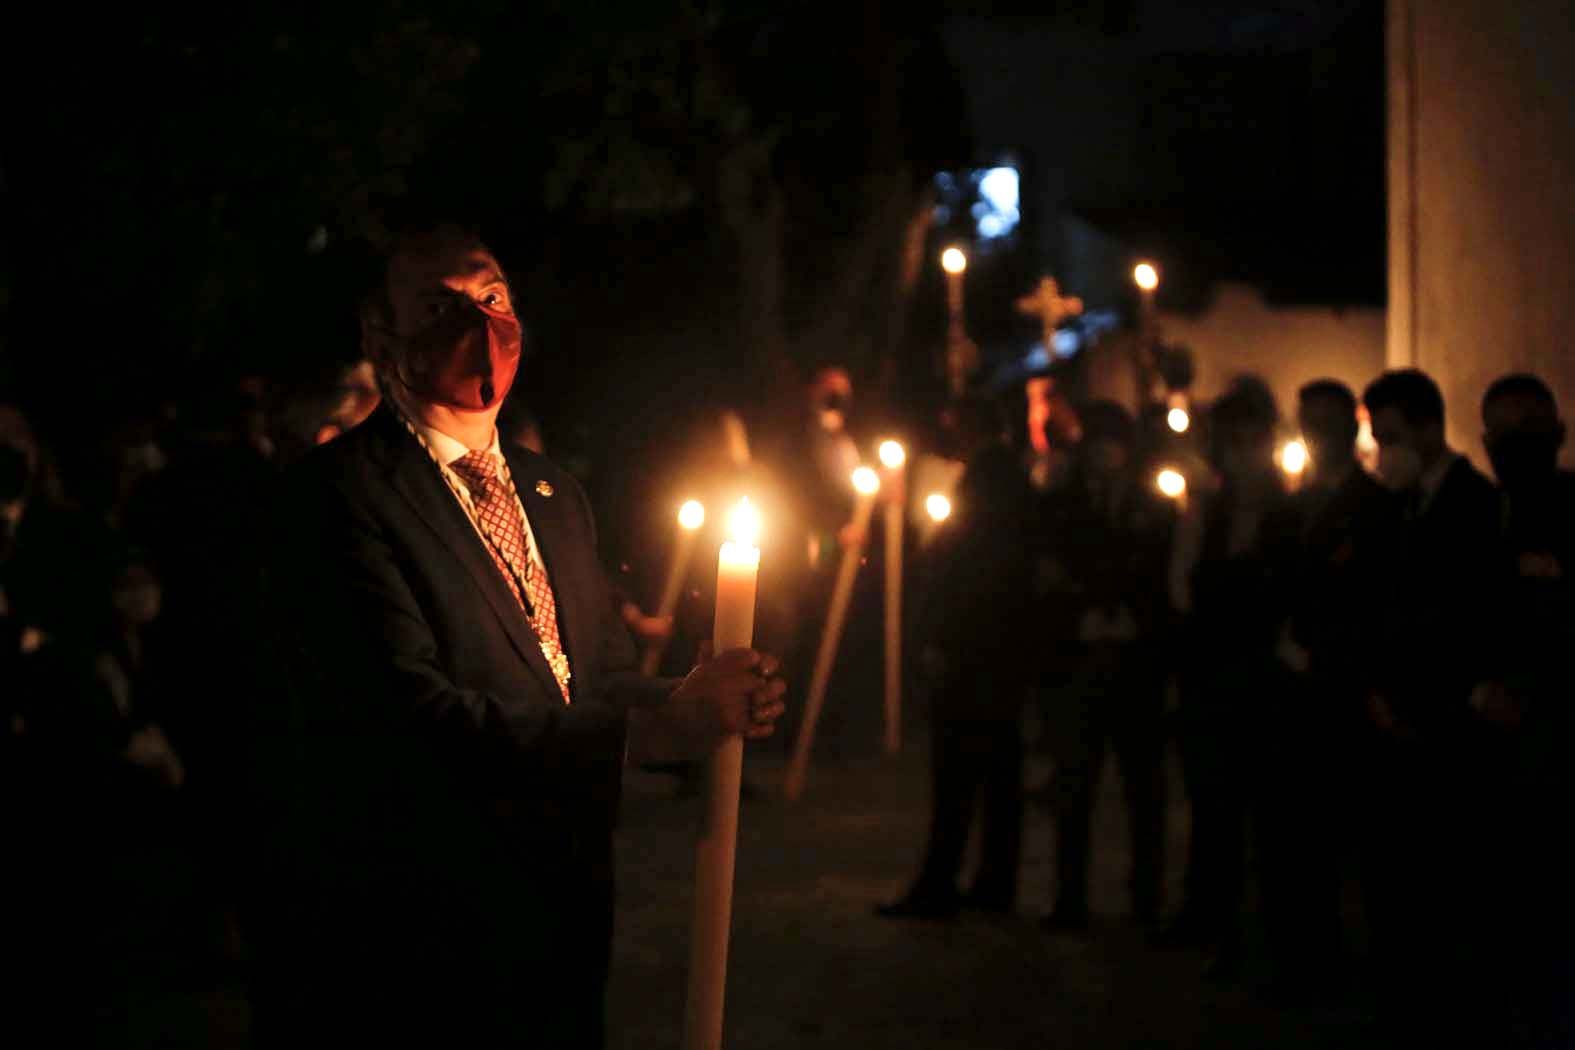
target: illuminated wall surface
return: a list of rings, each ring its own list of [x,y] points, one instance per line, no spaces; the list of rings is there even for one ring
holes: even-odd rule
[[[1567,419],[1575,416],[1575,98],[1575,22],[1568,0],[1449,0],[1389,0],[1387,41],[1389,214],[1390,224],[1388,360],[1395,366],[1416,365],[1438,378],[1450,409],[1450,442],[1482,461],[1478,407],[1485,384],[1509,370],[1532,370],[1553,385]]]
[[[1297,389],[1310,380],[1329,377],[1345,381],[1357,394],[1385,368],[1385,311],[1373,308],[1269,307],[1255,289],[1243,285],[1227,283],[1216,286],[1208,309],[1196,317],[1161,313],[1159,319],[1163,338],[1192,348],[1198,370],[1192,394],[1206,401],[1218,396],[1235,375],[1254,372],[1269,383],[1284,414],[1293,414]]]

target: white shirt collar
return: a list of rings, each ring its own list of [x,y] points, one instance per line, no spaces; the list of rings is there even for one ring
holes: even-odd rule
[[[471,451],[468,446],[453,437],[427,425],[415,418],[411,418],[412,426],[417,429],[443,463],[450,466]],[[486,450],[495,456],[502,457],[500,440],[497,429],[494,428],[489,446]]]

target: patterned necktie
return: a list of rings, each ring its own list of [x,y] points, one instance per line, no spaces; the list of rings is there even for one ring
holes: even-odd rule
[[[489,552],[506,583],[526,614],[561,690],[565,703],[569,703],[571,674],[567,655],[562,649],[552,588],[544,568],[533,562],[519,505],[503,476],[500,458],[487,451],[471,451],[449,466],[465,481],[471,494],[479,522],[490,539]],[[523,573],[525,593],[521,592],[519,580],[512,566],[518,566]]]

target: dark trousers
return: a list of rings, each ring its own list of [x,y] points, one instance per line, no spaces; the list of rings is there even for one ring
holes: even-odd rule
[[[1371,934],[1376,988],[1380,1009],[1405,1030],[1443,1037],[1446,1027],[1458,1030],[1481,1014],[1481,993],[1466,980],[1476,940],[1475,913],[1482,889],[1469,874],[1481,865],[1481,823],[1473,818],[1471,797],[1461,780],[1470,775],[1457,746],[1426,738],[1398,739],[1375,734],[1371,743],[1363,865],[1364,902]],[[1443,1001],[1453,1005],[1447,1012],[1437,1009]]]
[[[923,893],[954,893],[976,807],[982,812],[981,862],[971,891],[983,898],[1009,903],[1015,899],[1022,835],[1022,741],[1020,719],[1021,685],[1008,686],[982,676],[962,675],[941,689],[932,721],[932,818],[927,850],[916,888]],[[998,695],[1002,689],[1015,691],[1015,698]]]
[[[1339,966],[1343,948],[1341,903],[1342,861],[1353,852],[1358,777],[1354,771],[1360,764],[1358,711],[1361,698],[1349,686],[1317,677],[1288,678],[1273,715],[1259,721],[1262,728],[1252,794],[1264,926],[1268,948],[1278,975],[1290,979],[1328,979]]]
[[[254,1045],[261,1047],[320,1047],[417,1045],[471,1048],[530,1046],[598,1050],[604,1045],[604,997],[611,943],[611,885],[598,877],[581,885],[533,886],[528,872],[517,872],[518,893],[498,893],[497,880],[478,870],[476,899],[465,899],[463,886],[408,883],[397,888],[351,881],[332,886],[300,886],[261,902],[253,917],[266,924],[258,939],[253,997]]]
[[[1191,682],[1185,686],[1178,738],[1183,780],[1190,804],[1191,828],[1183,888],[1182,916],[1204,929],[1224,948],[1239,946],[1247,870],[1247,833],[1250,795],[1253,788],[1253,748],[1257,746],[1245,721],[1253,705],[1268,702],[1262,691],[1223,687],[1214,682]]]
[[[1163,680],[1143,656],[1124,645],[1113,651],[1089,652],[1058,706],[1062,725],[1057,733],[1055,780],[1057,911],[1073,915],[1086,913],[1092,812],[1107,751],[1113,751],[1122,777],[1131,845],[1130,891],[1134,915],[1147,922],[1158,916],[1163,865],[1165,795],[1163,777]]]

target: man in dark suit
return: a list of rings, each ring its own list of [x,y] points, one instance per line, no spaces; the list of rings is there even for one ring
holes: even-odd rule
[[[1491,607],[1491,660],[1488,677],[1473,693],[1472,706],[1481,717],[1476,749],[1485,781],[1481,852],[1492,858],[1481,879],[1483,956],[1493,961],[1486,985],[1499,991],[1500,1009],[1537,1035],[1526,1043],[1554,1045],[1556,1032],[1575,1031],[1575,1001],[1567,991],[1575,985],[1575,875],[1564,833],[1575,782],[1569,761],[1575,726],[1570,699],[1575,690],[1569,655],[1575,648],[1575,473],[1560,469],[1557,461],[1567,433],[1552,391],[1540,378],[1524,373],[1502,376],[1487,389],[1482,402],[1483,442],[1501,489],[1501,532],[1495,595]]]
[[[289,630],[291,698],[272,781],[287,784],[279,894],[264,909],[258,1035],[281,1044],[594,1047],[602,1045],[602,999],[610,948],[613,876],[612,833],[624,758],[700,753],[727,734],[767,736],[783,709],[775,659],[745,649],[706,658],[682,681],[643,678],[598,559],[589,503],[574,479],[537,454],[500,443],[494,421],[520,361],[520,324],[499,264],[477,239],[455,228],[436,228],[401,239],[363,312],[364,341],[388,396],[370,420],[304,459],[288,481],[276,570],[278,609]]]
[[[1369,911],[1379,978],[1388,983],[1381,998],[1410,1033],[1427,1021],[1448,1022],[1435,1006],[1460,988],[1474,903],[1472,865],[1485,859],[1459,841],[1476,827],[1481,787],[1471,760],[1475,722],[1469,698],[1488,670],[1489,648],[1483,622],[1491,599],[1499,524],[1499,497],[1491,482],[1444,442],[1444,402],[1435,382],[1418,370],[1389,371],[1370,384],[1363,396],[1379,447],[1378,476],[1396,498],[1396,518],[1373,564],[1373,616],[1366,674],[1373,760],[1366,811],[1370,818]]]
[[[1352,843],[1347,826],[1358,809],[1359,780],[1349,774],[1358,759],[1366,719],[1362,656],[1367,644],[1374,548],[1392,508],[1387,492],[1359,464],[1355,447],[1359,428],[1356,395],[1340,381],[1324,378],[1299,390],[1297,420],[1309,453],[1309,465],[1292,499],[1298,534],[1288,578],[1289,619],[1276,651],[1289,676],[1285,693],[1267,722],[1267,749],[1275,758],[1264,765],[1259,843],[1264,918],[1278,990],[1296,996],[1329,992],[1341,976],[1340,860]]]
[[[1006,914],[1015,908],[1022,832],[1022,773],[1021,710],[1028,683],[1029,584],[1026,529],[1029,489],[1015,454],[1002,438],[1004,427],[992,404],[971,401],[958,407],[959,432],[967,464],[956,491],[957,508],[932,547],[933,572],[915,628],[932,697],[932,815],[926,851],[918,877],[902,897],[875,909],[884,918],[950,919],[963,907]],[[966,894],[956,888],[977,806],[981,819],[979,868]]]
[[[1072,681],[1058,694],[1054,719],[1058,722],[1055,781],[1057,897],[1043,927],[1053,932],[1080,932],[1087,929],[1091,818],[1105,755],[1112,750],[1121,770],[1131,841],[1130,887],[1133,916],[1148,927],[1160,916],[1165,796],[1163,778],[1165,580],[1175,512],[1143,478],[1136,454],[1136,424],[1124,408],[1111,402],[1094,402],[1082,412],[1084,435],[1068,490],[1051,503],[1048,528],[1071,586],[1065,602],[1075,619]]]

